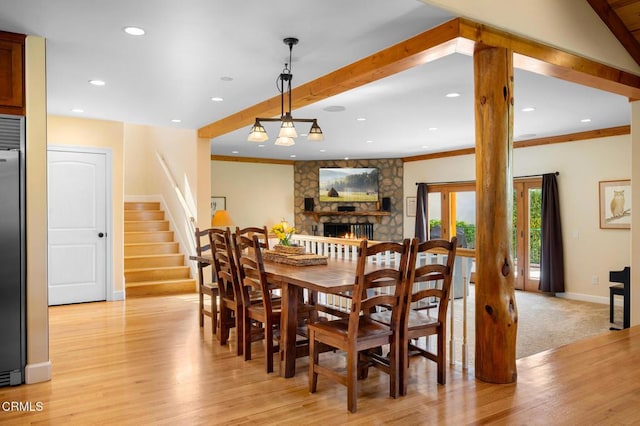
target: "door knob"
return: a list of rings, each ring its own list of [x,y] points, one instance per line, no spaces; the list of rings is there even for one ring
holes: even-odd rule
[[[105,235],[104,233],[100,232],[98,235],[99,238],[103,238]]]

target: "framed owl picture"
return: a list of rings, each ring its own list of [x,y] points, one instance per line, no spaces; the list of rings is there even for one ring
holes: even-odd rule
[[[631,221],[631,180],[617,180],[615,181],[599,181],[599,188],[600,212],[600,229],[630,229]]]

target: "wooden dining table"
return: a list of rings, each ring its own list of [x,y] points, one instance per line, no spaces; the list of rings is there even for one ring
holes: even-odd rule
[[[297,266],[265,261],[264,265],[268,280],[281,288],[282,296],[281,332],[280,355],[280,372],[283,377],[289,378],[295,376],[297,314],[299,302],[302,298],[303,289],[329,294],[335,294],[352,290],[355,281],[357,260],[334,259],[329,257],[326,265]]]

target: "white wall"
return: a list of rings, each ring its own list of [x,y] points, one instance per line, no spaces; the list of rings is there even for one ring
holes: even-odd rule
[[[559,171],[558,182],[560,197],[565,257],[565,288],[567,297],[604,303],[608,303],[608,274],[610,270],[618,270],[630,264],[630,230],[603,230],[599,228],[599,180],[631,179],[631,136],[617,136],[583,141],[514,149],[514,177]],[[404,178],[405,196],[413,196],[416,191],[415,182],[475,181],[475,161],[473,155],[462,156],[405,163]],[[414,218],[405,217],[404,236],[413,236],[415,222]],[[598,276],[599,285],[592,285],[592,276]]]
[[[211,161],[211,195],[216,196],[226,196],[226,208],[237,226],[243,227],[267,225],[269,228],[284,218],[290,223],[294,223],[294,166],[290,165],[238,162]]]
[[[166,218],[170,220],[176,241],[180,243],[181,251],[188,254],[196,253],[193,232],[198,219],[198,209],[199,191],[206,191],[208,196],[208,176],[203,182],[204,188],[200,188],[200,145],[204,144],[208,150],[208,141],[199,140],[195,130],[157,127],[131,124],[125,124],[124,140],[125,158],[125,193],[127,200],[161,200],[164,204]],[[166,172],[161,164],[159,157],[163,158],[167,168]],[[204,162],[208,165],[208,154]],[[179,192],[184,199],[180,199]]]

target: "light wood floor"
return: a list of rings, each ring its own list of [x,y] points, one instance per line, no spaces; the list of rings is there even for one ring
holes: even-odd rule
[[[388,377],[372,369],[368,379],[360,383],[357,414],[347,414],[344,387],[320,378],[317,394],[309,394],[307,387],[307,361],[299,359],[296,378],[286,379],[264,373],[263,353],[257,349],[253,361],[245,362],[229,347],[221,347],[208,328],[200,329],[197,322],[197,300],[195,296],[167,296],[151,298],[130,299],[125,302],[93,303],[50,308],[50,343],[53,378],[51,382],[0,389],[0,424],[55,424],[76,425],[99,424],[160,424],[183,425],[208,424],[387,424],[581,424],[630,424],[640,422],[640,328],[610,333],[519,360],[517,385],[494,385],[476,381],[471,370],[465,371],[458,365],[450,367],[445,387],[436,385],[435,364],[422,359],[413,359],[409,395],[395,400],[388,397]],[[6,402],[31,402],[34,412],[8,412]],[[39,402],[43,410],[36,411]]]

